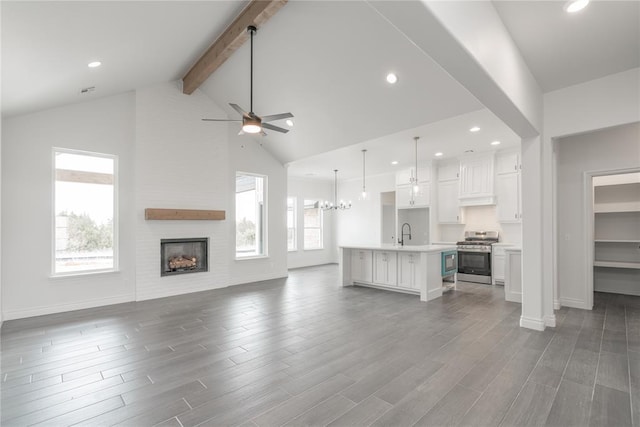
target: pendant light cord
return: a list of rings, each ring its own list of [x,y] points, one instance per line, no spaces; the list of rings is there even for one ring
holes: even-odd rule
[[[338,205],[337,202],[337,174],[338,170],[334,170],[334,205],[336,208],[336,210]]]
[[[419,137],[415,136],[417,137],[414,137],[415,143],[415,182],[417,186],[418,180],[418,149],[417,151],[418,141]]]
[[[249,26],[250,38],[250,112],[253,113],[253,38],[254,34],[256,31],[256,27],[252,26]]]
[[[366,172],[365,174],[366,162],[365,164],[366,149],[364,149],[362,150],[363,154],[363,195],[366,191],[365,178]]]

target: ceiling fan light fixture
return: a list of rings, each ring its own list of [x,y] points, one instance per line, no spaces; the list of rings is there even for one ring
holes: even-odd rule
[[[569,13],[575,13],[583,9],[589,4],[589,0],[571,0],[566,3],[564,7],[564,10]]]
[[[294,122],[290,119],[288,119],[287,118],[286,123],[289,127],[293,127],[294,126]]]
[[[262,131],[261,121],[258,118],[246,117],[244,118],[243,119],[243,124],[242,129],[245,133],[249,133],[253,134],[258,133]]]

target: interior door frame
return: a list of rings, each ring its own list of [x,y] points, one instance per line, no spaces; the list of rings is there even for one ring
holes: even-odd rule
[[[640,172],[640,167],[631,168],[589,171],[583,172],[583,180],[584,184],[583,193],[584,207],[583,211],[585,216],[583,221],[584,227],[584,234],[586,237],[586,241],[584,257],[584,267],[587,286],[587,294],[585,299],[586,305],[586,309],[592,310],[594,297],[594,259],[595,245],[594,241],[595,237],[594,191],[593,186],[593,178],[601,176],[614,175],[629,173],[636,173]]]

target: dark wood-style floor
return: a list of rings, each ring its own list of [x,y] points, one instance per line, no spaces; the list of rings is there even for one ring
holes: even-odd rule
[[[540,333],[518,327],[520,305],[504,301],[503,288],[463,283],[440,299],[424,304],[415,296],[357,287],[340,288],[335,265],[290,271],[288,280],[268,281],[196,294],[6,322],[2,329],[1,421],[3,426],[43,425],[220,426],[376,425],[381,426],[444,425],[555,425],[640,426],[640,298],[598,294],[594,311],[563,309],[557,312],[558,327]]]

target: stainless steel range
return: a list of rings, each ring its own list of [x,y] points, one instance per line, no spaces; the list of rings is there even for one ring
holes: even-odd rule
[[[458,258],[458,270],[457,279],[463,281],[491,284],[491,245],[498,242],[499,237],[497,231],[467,231],[465,234],[465,240],[457,242]]]

